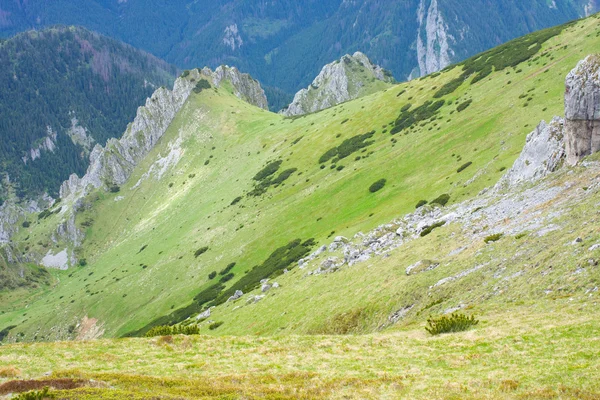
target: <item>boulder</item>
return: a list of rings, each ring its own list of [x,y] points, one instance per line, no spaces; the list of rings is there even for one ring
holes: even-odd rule
[[[236,290],[236,292],[226,301],[233,301],[237,300],[242,297],[244,293],[240,290]]]

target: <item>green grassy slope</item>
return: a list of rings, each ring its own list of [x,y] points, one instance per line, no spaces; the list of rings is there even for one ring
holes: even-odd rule
[[[0,328],[14,324],[10,339],[40,340],[75,337],[73,327],[85,316],[97,319],[106,336],[118,336],[142,328],[152,320],[190,303],[194,296],[209,285],[208,274],[236,261],[233,283],[278,248],[295,239],[314,239],[319,245],[329,243],[331,234],[353,236],[413,210],[417,201],[449,192],[452,203],[470,198],[497,181],[503,167],[510,167],[522,148],[525,137],[540,120],[563,114],[563,77],[586,55],[596,51],[600,42],[597,17],[582,20],[544,43],[537,55],[523,64],[493,73],[471,86],[468,81],[444,98],[445,103],[434,120],[405,134],[390,135],[391,125],[407,102],[415,109],[462,72],[458,67],[434,76],[414,81],[305,117],[289,119],[249,106],[224,89],[206,90],[190,98],[161,141],[118,193],[97,193],[89,197],[90,209],[77,217],[88,232],[80,254],[89,264],[69,271],[53,271],[57,284],[50,290],[34,294],[29,301],[9,302],[0,297]],[[449,226],[411,247],[394,252],[389,258],[361,264],[342,273],[329,275],[317,282],[302,278],[300,271],[280,277],[283,289],[251,308],[229,303],[216,309],[215,316],[226,323],[213,333],[244,334],[271,334],[283,330],[298,333],[322,332],[335,314],[365,310],[355,330],[370,332],[409,297],[426,306],[425,292],[418,291],[461,267],[478,250],[477,246],[450,261],[449,269],[408,281],[402,276],[407,265],[430,254],[446,254],[469,239],[459,235],[449,239],[448,235],[455,227]],[[253,177],[272,160],[282,160],[280,171],[298,168],[280,187],[270,187],[262,197],[245,197],[253,187]],[[343,170],[332,169],[330,160],[322,170],[318,161],[322,154],[349,138],[374,130],[373,144],[335,163]],[[56,214],[19,233],[15,240],[32,249],[52,244],[48,232],[60,217]],[[467,291],[480,283],[476,274],[441,295],[447,307],[463,300],[473,302],[479,294]],[[154,174],[142,180],[145,172],[168,154],[181,159],[158,180]],[[370,194],[369,185],[383,177],[388,181],[383,190]],[[537,298],[524,285],[521,291],[535,304]],[[506,307],[506,297],[485,307]],[[473,165],[457,175],[457,169],[469,160]],[[472,99],[470,106],[458,113],[457,106]],[[209,250],[195,258],[194,252],[206,245]],[[506,240],[506,253],[519,245]],[[245,196],[238,204],[230,205],[237,196]]]

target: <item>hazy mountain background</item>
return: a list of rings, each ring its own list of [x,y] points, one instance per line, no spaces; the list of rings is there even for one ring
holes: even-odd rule
[[[345,54],[359,50],[367,54],[374,62],[391,71],[398,80],[427,73],[526,33],[590,14],[598,9],[597,0],[392,0],[343,0],[270,1],[246,0],[171,0],[83,0],[76,2],[60,0],[2,0],[0,4],[0,36],[6,37],[21,31],[56,24],[80,25],[118,39],[149,52],[182,68],[213,67],[223,63],[234,65],[258,79],[266,86],[272,107],[278,109],[285,105],[296,91],[308,85],[323,65]]]

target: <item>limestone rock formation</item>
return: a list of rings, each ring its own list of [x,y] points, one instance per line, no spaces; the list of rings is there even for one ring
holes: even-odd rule
[[[515,162],[512,167],[502,178],[499,182],[497,187],[512,186],[524,182],[531,182],[541,178],[556,170],[564,158],[565,154],[565,147],[563,133],[563,119],[559,117],[555,117],[548,125],[545,121],[541,121],[534,131],[527,136],[526,143],[519,157]]]
[[[293,116],[302,115],[331,107],[346,101],[354,99],[369,94],[394,82],[392,75],[381,67],[372,63],[364,53],[357,52],[352,55],[345,55],[339,60],[325,66],[309,87],[301,90],[296,94],[292,103],[281,113],[287,116]]]
[[[565,131],[567,163],[574,165],[584,157],[600,150],[600,55],[590,55],[578,63],[577,67],[570,72],[566,79],[565,106]]]
[[[224,81],[229,81],[232,85],[235,91],[234,94],[247,102],[263,109],[268,109],[268,102],[264,91],[259,82],[246,73],[241,73],[237,68],[222,65],[216,68],[214,72],[206,67],[201,70],[202,74],[211,77],[214,85],[218,87]]]

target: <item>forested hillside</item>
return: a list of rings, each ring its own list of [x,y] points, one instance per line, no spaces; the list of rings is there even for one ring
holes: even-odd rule
[[[84,173],[88,164],[89,153],[95,144],[103,145],[110,137],[119,137],[134,117],[137,109],[155,89],[162,85],[170,85],[176,72],[174,67],[132,47],[80,28],[53,27],[46,30],[25,32],[0,44],[0,155],[0,173],[4,179],[8,176],[19,197],[46,193],[56,195],[60,184],[72,173]],[[1,196],[7,196],[7,185],[3,185]]]
[[[0,4],[0,36],[7,36],[26,29],[37,28],[57,23],[81,25],[119,39],[152,53],[183,68],[215,67],[223,63],[235,66],[259,79],[267,89],[272,109],[281,109],[296,91],[307,86],[322,66],[346,54],[362,51],[375,63],[393,72],[397,80],[428,73],[529,32],[590,14],[598,9],[597,0],[496,0],[483,2],[476,0],[365,0],[360,1],[322,0],[265,2],[254,0],[172,0],[168,2],[156,0],[85,0],[75,3],[60,1],[29,0]],[[283,89],[282,93],[269,87]]]

